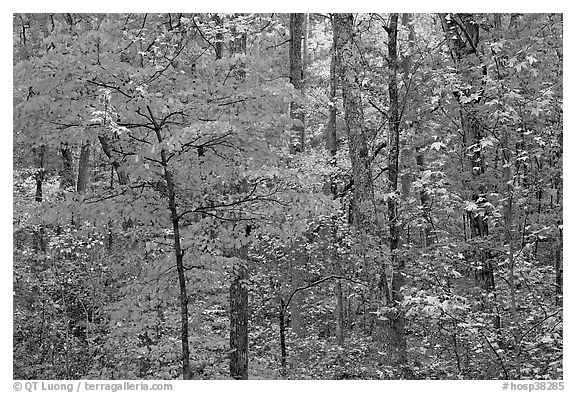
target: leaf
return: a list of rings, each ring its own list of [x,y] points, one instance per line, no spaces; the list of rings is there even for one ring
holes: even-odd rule
[[[297,127],[304,127],[304,125],[302,121],[298,119],[293,119],[293,124]]]
[[[430,148],[435,150],[438,151],[442,148],[444,148],[447,146],[444,143],[440,142],[435,142],[431,144]]]
[[[480,141],[480,145],[483,149],[484,148],[488,146],[494,146],[494,142],[493,144],[494,138],[492,137],[485,137],[487,138],[482,138]]]

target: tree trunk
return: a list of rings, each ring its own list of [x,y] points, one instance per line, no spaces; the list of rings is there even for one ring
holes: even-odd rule
[[[464,67],[460,66],[462,60],[465,56],[476,54],[479,41],[479,25],[474,20],[472,14],[440,14],[441,22],[452,57],[462,76],[473,80],[479,77],[472,74],[471,68],[468,64]],[[471,146],[479,143],[483,136],[482,128],[475,116],[473,104],[460,104],[460,115],[463,132],[463,148],[464,156],[468,155],[468,165],[473,177],[470,199],[474,203],[481,207],[485,199],[486,189],[478,180],[479,176],[485,172],[485,165],[480,150]],[[481,287],[488,293],[494,291],[494,276],[493,267],[488,257],[486,250],[480,249],[475,252],[476,263],[479,265],[478,278]],[[486,218],[481,212],[467,211],[467,216],[470,227],[471,238],[486,238],[489,234],[489,226]],[[455,92],[455,98],[460,102],[460,92]],[[483,73],[487,72],[483,67]],[[467,153],[472,150],[472,154]]]
[[[333,40],[331,48],[331,52],[329,96],[329,117],[326,132],[326,148],[332,157],[336,156],[337,148],[337,143],[336,120],[337,115],[336,104],[337,79],[336,70],[337,61],[336,54],[336,29],[333,15],[331,16],[333,33]]]
[[[506,233],[504,238],[508,244],[508,282],[510,297],[511,326],[513,334],[514,345],[514,359],[516,375],[517,380],[521,376],[520,371],[520,353],[519,330],[516,299],[516,283],[514,271],[515,265],[515,250],[513,232],[513,192],[512,177],[510,167],[512,160],[511,153],[509,147],[509,135],[507,126],[505,124],[502,138],[503,168],[505,177],[507,198],[506,205],[504,209],[504,220]]]
[[[37,167],[35,175],[36,188],[35,195],[35,202],[43,202],[43,184],[46,172],[45,169],[45,161],[46,145],[42,145],[33,152],[36,154]],[[45,229],[44,225],[39,225],[38,230],[34,230],[33,243],[33,247],[36,252],[45,252],[47,244]]]
[[[331,49],[330,78],[329,95],[329,118],[325,138],[325,145],[330,155],[329,165],[335,170],[336,164],[337,143],[336,126],[336,100],[337,82],[336,67],[337,63],[336,52],[336,29],[334,19],[334,15],[331,15],[331,19],[333,34],[333,39]],[[344,343],[344,316],[342,286],[341,280],[336,279],[334,286],[334,293],[336,300],[336,306],[334,314],[336,327],[335,332],[337,342],[341,347]],[[339,256],[336,248],[338,243],[336,221],[334,216],[330,223],[329,232],[327,237],[328,241],[328,253],[329,259],[334,263],[334,274],[340,276],[342,272]],[[337,188],[332,179],[329,179],[326,189],[331,190],[333,198],[336,198]]]
[[[214,42],[215,54],[216,60],[219,60],[223,58],[223,35],[221,31],[217,31],[215,35],[215,44]],[[213,19],[216,24],[216,29],[221,29],[222,27],[222,20],[218,14],[214,14]]]
[[[393,13],[390,17],[390,24],[388,28],[388,55],[389,81],[388,85],[389,99],[389,145],[388,168],[388,182],[390,196],[387,201],[388,209],[388,223],[390,235],[390,253],[391,265],[393,269],[391,291],[391,298],[395,315],[391,318],[393,335],[392,344],[396,351],[397,360],[400,366],[405,368],[407,363],[407,346],[405,334],[405,316],[401,308],[402,296],[401,291],[405,281],[404,277],[405,263],[404,258],[399,254],[400,236],[400,226],[397,190],[398,186],[399,164],[399,143],[400,127],[398,89],[397,83],[398,63],[397,43],[398,13]]]
[[[286,365],[287,361],[286,343],[285,334],[285,307],[284,300],[280,297],[279,314],[279,321],[280,339],[281,361],[281,376],[285,377],[287,369]]]
[[[302,281],[302,273],[301,269],[305,264],[306,253],[304,241],[297,241],[292,249],[293,256],[291,259],[290,271],[291,283],[291,290],[293,291],[301,285]],[[301,337],[304,335],[302,309],[303,293],[299,292],[294,295],[290,306],[291,320],[291,325],[292,331],[297,337]]]
[[[171,173],[168,167],[164,151],[162,154],[162,161],[164,168],[164,175],[167,185],[169,207],[171,215],[171,219],[174,236],[173,248],[175,253],[177,271],[179,282],[179,296],[181,320],[181,340],[182,354],[181,359],[182,363],[183,379],[187,380],[192,378],[190,366],[190,361],[188,315],[188,300],[185,275],[183,261],[183,251],[181,247],[181,240],[179,226],[179,218],[176,203],[176,196],[175,189]]]
[[[120,163],[120,157],[115,156],[110,145],[110,140],[105,136],[101,135],[98,137],[103,151],[107,157],[111,164],[113,172],[116,172],[118,177],[118,181],[120,185],[124,185],[128,184],[129,179],[129,175],[125,170],[121,168]],[[113,184],[113,177],[110,183]]]
[[[362,103],[360,78],[363,63],[354,38],[354,31],[353,14],[333,14],[336,55],[336,67],[342,91],[345,123],[345,128],[347,133],[349,154],[352,167],[353,195],[351,199],[351,208],[350,221],[357,235],[357,250],[361,252],[360,247],[370,247],[368,242],[374,234],[380,231],[377,225],[373,184],[371,166],[367,140],[367,134]],[[381,269],[377,295],[381,298],[388,299],[388,286],[385,267]],[[377,321],[378,325],[377,334],[379,340],[384,341],[388,336],[388,328]]]
[[[337,344],[341,346],[344,345],[344,315],[343,302],[342,287],[341,280],[336,279],[334,289],[335,287],[336,304],[335,315],[335,319],[336,325],[335,332]],[[336,276],[341,276],[342,272],[341,269],[340,260],[337,252],[334,250],[332,253],[334,261],[334,271]],[[332,239],[336,240],[336,233],[335,223],[332,226]],[[331,247],[335,248],[337,246],[335,244]]]
[[[412,65],[412,56],[414,52],[415,41],[416,39],[413,21],[413,15],[405,12],[402,16],[402,24],[408,31],[408,42],[409,54],[403,58],[402,64],[402,68],[404,83],[406,90],[406,97],[410,92],[409,90],[412,85],[410,72]],[[428,194],[424,189],[420,193],[420,203],[422,207],[422,215],[424,220],[423,237],[423,246],[427,247],[433,244],[434,240],[432,232],[432,220],[430,214],[430,199]],[[423,142],[417,142],[416,146],[416,161],[417,169],[420,174],[426,169],[425,158],[424,154],[425,146]],[[417,141],[421,140],[422,131],[420,125],[419,119],[413,116],[409,116],[414,133]],[[409,109],[409,103],[406,103],[406,108],[405,112],[408,113]]]
[[[231,351],[230,358],[230,374],[233,379],[248,379],[248,294],[247,283],[248,277],[247,260],[240,259],[234,266],[234,277],[230,287],[230,347]]]
[[[77,184],[77,192],[82,193],[86,192],[90,181],[90,164],[91,142],[86,140],[82,145],[79,160],[79,164]]]
[[[308,50],[309,40],[310,18],[310,14],[306,13],[304,17],[303,26],[302,56],[302,83],[301,92],[303,97],[305,97],[306,89],[307,69],[309,62],[309,55]],[[304,128],[307,126],[304,124]],[[304,118],[304,122],[305,123],[305,116]]]
[[[181,323],[181,345],[182,351],[181,356],[182,370],[183,374],[182,379],[187,380],[192,379],[192,372],[190,366],[189,331],[188,318],[188,302],[186,278],[183,261],[184,252],[181,246],[180,223],[176,199],[176,189],[175,184],[170,167],[169,167],[165,149],[163,147],[161,151],[161,161],[163,169],[163,176],[166,183],[168,206],[170,213],[170,217],[174,234],[173,247],[175,257],[179,286],[179,299]],[[147,107],[151,119],[154,125],[154,129],[158,143],[162,144],[163,140],[161,129],[154,117],[150,108]]]
[[[66,142],[62,142],[60,145],[60,149],[62,160],[62,169],[61,174],[60,189],[65,189],[69,187],[75,187],[76,183],[74,176],[73,164],[73,160],[72,153]]]
[[[334,14],[334,24],[337,53],[337,60],[342,91],[345,116],[345,121],[349,144],[349,153],[352,165],[354,188],[354,205],[352,211],[352,222],[357,229],[366,233],[373,229],[374,205],[374,194],[367,140],[367,135],[362,104],[360,87],[358,81],[361,70],[362,60],[355,44],[354,37],[353,14]]]
[[[305,35],[306,25],[305,14],[299,13],[292,13],[290,16],[290,50],[289,54],[290,66],[290,81],[296,90],[298,90],[304,97],[304,62],[305,50],[303,51],[302,43],[304,38],[304,48],[306,44]],[[290,107],[290,115],[294,122],[292,128],[292,132],[290,146],[290,153],[303,152],[305,147],[305,118],[302,105],[296,102],[291,102]],[[301,241],[296,243],[292,250],[293,257],[290,265],[291,286],[293,290],[301,284],[301,276],[300,267],[303,263],[305,256],[305,251],[300,245]],[[303,336],[301,307],[302,297],[299,292],[294,298],[290,306],[291,316],[291,323],[292,331],[299,337]]]
[[[290,82],[301,94],[303,90],[303,74],[302,45],[304,18],[304,14],[300,13],[291,13],[290,18]],[[305,147],[305,141],[304,112],[302,106],[296,102],[291,102],[290,107],[290,115],[294,122],[292,129],[293,134],[291,144],[291,150],[293,153],[298,152],[303,152]]]
[[[563,289],[563,232],[562,228],[559,228],[560,236],[559,234],[557,249],[556,248],[555,269],[555,304],[561,307],[563,302],[562,303]]]
[[[474,276],[483,293],[479,306],[485,312],[492,314],[491,324],[500,342],[502,341],[501,321],[496,304],[497,300],[496,295],[494,267],[492,263],[491,250],[483,244],[489,235],[489,222],[482,209],[486,199],[487,188],[481,179],[486,170],[486,164],[479,145],[485,133],[477,117],[475,106],[480,100],[474,100],[468,103],[462,103],[461,96],[472,91],[454,91],[454,97],[459,106],[462,135],[462,167],[470,171],[471,175],[470,185],[463,185],[467,191],[470,202],[477,205],[478,209],[466,211],[467,220],[470,227],[470,244],[468,256]],[[479,25],[474,19],[473,14],[440,14],[442,25],[451,54],[459,75],[464,81],[472,86],[478,86],[487,73],[487,66],[477,67],[473,65],[475,58],[479,55],[477,49],[480,42],[480,32]],[[512,231],[512,215],[510,210],[508,218],[505,217],[505,226],[511,225],[507,228],[507,241],[509,245],[509,267],[508,282],[510,293],[510,309],[512,320],[516,318],[516,308],[514,294],[515,289],[514,278],[514,249]],[[512,327],[514,338],[514,356],[515,362],[519,362],[519,357],[517,341],[517,323],[513,320]],[[503,151],[505,160],[510,160],[508,148],[504,146]],[[482,69],[482,75],[475,74],[477,69]],[[509,143],[506,129],[505,144]],[[511,192],[508,188],[509,193],[508,198],[511,205]],[[483,95],[480,89],[479,96]]]
[[[235,265],[229,293],[230,299],[230,376],[235,379],[248,379],[248,296],[247,281],[249,276],[248,265],[247,244],[240,249],[239,263]],[[237,53],[246,53],[246,34],[244,33],[235,38],[232,44],[232,54]],[[246,75],[245,66],[242,62],[237,69],[236,78],[239,83],[244,82]]]
[[[35,202],[43,202],[43,184],[45,177],[45,170],[44,166],[46,147],[44,144],[39,147],[34,149],[34,154],[36,155],[37,167],[35,174],[36,189],[35,196]]]
[[[188,302],[186,282],[183,261],[183,252],[181,248],[181,243],[179,228],[179,221],[175,201],[175,193],[169,191],[169,202],[171,214],[171,218],[174,234],[174,240],[173,247],[175,252],[177,271],[179,283],[179,296],[181,323],[181,342],[182,354],[181,359],[182,365],[183,379],[186,380],[192,379],[192,372],[190,366],[189,331],[188,320]],[[170,175],[166,175],[166,171],[165,178],[170,177]],[[173,190],[173,184],[170,188]]]

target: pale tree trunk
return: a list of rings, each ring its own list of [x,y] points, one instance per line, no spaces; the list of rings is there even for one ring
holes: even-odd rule
[[[556,251],[555,266],[555,289],[556,287],[555,296],[555,304],[562,307],[563,285],[563,229],[559,227],[559,234],[558,243]]]
[[[358,230],[366,233],[373,229],[374,207],[374,193],[371,172],[371,166],[367,141],[367,134],[364,117],[360,87],[357,80],[361,72],[362,59],[355,44],[354,37],[353,14],[334,14],[334,24],[337,53],[337,59],[340,81],[342,88],[345,122],[349,145],[349,155],[351,160],[354,186],[354,205],[352,211],[352,220],[354,225]]]
[[[374,193],[371,166],[371,160],[369,154],[366,129],[361,96],[361,82],[359,78],[362,72],[362,59],[354,38],[354,31],[353,14],[333,14],[333,25],[334,31],[336,68],[342,90],[345,124],[348,140],[349,155],[352,166],[353,196],[351,202],[351,223],[356,232],[358,237],[356,249],[360,251],[361,245],[365,246],[371,234],[379,232],[376,217]],[[381,268],[378,296],[388,299],[388,287],[385,268]],[[343,312],[340,300],[342,293],[341,287],[336,287],[338,323],[343,325],[341,316]],[[334,129],[328,139],[329,150],[336,152]],[[386,333],[378,332],[379,337],[385,338]],[[379,326],[379,330],[387,327]]]
[[[290,82],[301,94],[303,90],[303,58],[302,43],[304,23],[304,14],[300,13],[291,13],[290,18]],[[302,105],[292,101],[290,105],[290,113],[291,117],[294,121],[292,132],[291,150],[293,153],[298,152],[303,152],[305,148],[305,142],[304,113]]]
[[[233,266],[232,279],[229,292],[230,300],[230,376],[234,379],[248,379],[248,282],[249,278],[248,259],[248,246],[245,245],[239,249],[237,254],[238,260]],[[246,53],[246,35],[244,32],[231,43],[232,53]],[[237,69],[236,76],[238,83],[244,83],[246,75],[245,66],[242,62]],[[249,236],[249,226],[246,230]]]

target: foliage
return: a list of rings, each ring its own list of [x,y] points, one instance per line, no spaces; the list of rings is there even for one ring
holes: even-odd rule
[[[333,33],[330,15],[308,14],[303,92],[289,82],[289,14],[17,14],[13,23],[14,193],[14,378],[22,379],[181,379],[181,306],[174,240],[182,242],[192,376],[199,379],[229,379],[230,286],[242,266],[251,273],[240,284],[249,291],[249,374],[253,379],[397,379],[409,375],[416,379],[561,379],[563,374],[562,263],[562,60],[562,15],[553,14],[416,14],[404,17],[398,31],[398,59],[388,57],[389,14],[355,14],[355,37],[362,64],[356,65],[374,190],[373,227],[362,236],[352,221],[354,179],[342,99],[332,102],[329,93]],[[390,62],[397,62],[400,113],[399,186],[391,191],[387,178]],[[475,51],[458,58],[445,29],[451,20],[472,20],[481,33]],[[381,327],[404,314],[408,359],[405,365],[393,362],[394,345]],[[301,125],[289,115],[290,103],[297,102],[305,114],[306,144],[303,152],[291,152],[292,125]],[[399,273],[406,279],[397,308],[382,298],[382,283]],[[330,107],[338,109],[336,156],[324,148]],[[396,220],[402,242],[395,256],[405,262],[403,272],[393,270],[389,221]],[[87,190],[76,189],[65,179],[80,177],[82,151],[90,151]],[[285,307],[287,366],[282,367],[280,310]],[[337,343],[338,309],[342,314],[344,343]],[[480,237],[473,232],[478,222],[486,223],[488,232]],[[396,201],[398,216],[389,218],[387,201]]]

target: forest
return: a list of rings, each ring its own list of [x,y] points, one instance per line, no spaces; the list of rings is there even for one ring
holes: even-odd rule
[[[13,14],[13,379],[176,380],[207,379],[554,380],[563,379],[563,14],[522,13],[290,13],[36,14]]]

